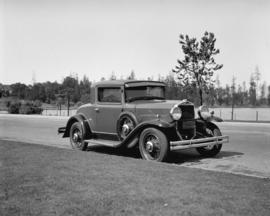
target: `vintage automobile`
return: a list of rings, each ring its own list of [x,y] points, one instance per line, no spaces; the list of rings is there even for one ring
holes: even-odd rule
[[[65,127],[58,128],[58,132],[63,133],[63,137],[69,137],[71,145],[74,149],[85,150],[87,149],[88,144],[97,144],[114,147],[123,148],[131,148],[138,146],[142,158],[147,160],[162,161],[166,160],[170,151],[192,148],[196,148],[199,153],[204,156],[214,156],[220,152],[223,143],[229,143],[229,137],[222,135],[217,125],[212,122],[214,118],[208,111],[207,107],[201,106],[198,111],[198,116],[196,119],[194,105],[190,102],[186,100],[165,100],[165,84],[157,81],[114,80],[112,81],[103,81],[94,84],[91,91],[91,102],[78,108],[76,115],[70,117]]]

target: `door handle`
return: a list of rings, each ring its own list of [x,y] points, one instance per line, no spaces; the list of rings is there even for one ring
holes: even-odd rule
[[[93,109],[97,112],[99,112],[99,108],[97,108]]]

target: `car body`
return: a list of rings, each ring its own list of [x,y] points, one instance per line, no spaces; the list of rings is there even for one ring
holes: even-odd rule
[[[91,102],[78,108],[77,113],[68,120],[66,126],[58,129],[58,133],[64,133],[63,137],[70,137],[70,142],[73,148],[78,149],[85,150],[89,143],[94,144],[98,144],[115,147],[128,148],[139,147],[142,158],[148,160],[163,161],[167,159],[170,151],[192,148],[196,148],[200,154],[207,156],[213,156],[219,153],[223,143],[229,142],[229,137],[222,135],[217,125],[212,122],[216,118],[209,114],[208,109],[204,106],[200,107],[198,112],[199,117],[195,119],[195,111],[193,103],[186,100],[165,100],[165,89],[166,85],[162,82],[155,81],[119,80],[114,80],[110,81],[102,81],[94,84],[91,91]]]

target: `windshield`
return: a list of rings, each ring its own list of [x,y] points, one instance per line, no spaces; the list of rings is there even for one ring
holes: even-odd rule
[[[140,86],[136,87],[130,87],[125,89],[125,97],[127,102],[131,102],[135,100],[142,100],[161,99],[165,99],[165,88],[162,86]]]

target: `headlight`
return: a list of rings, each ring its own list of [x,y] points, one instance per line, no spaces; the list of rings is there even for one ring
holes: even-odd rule
[[[205,120],[210,117],[210,115],[208,107],[204,105],[203,105],[201,106],[200,106],[198,110],[198,114],[200,117],[201,118]]]
[[[182,112],[180,108],[176,105],[172,107],[170,111],[171,116],[173,120],[179,120],[181,118],[182,114]]]

